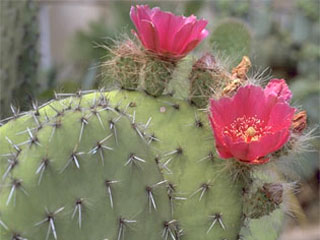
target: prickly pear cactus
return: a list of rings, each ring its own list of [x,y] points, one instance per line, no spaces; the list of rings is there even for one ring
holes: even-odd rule
[[[246,76],[252,63],[246,56],[229,72],[220,66],[213,55],[206,54],[198,60],[184,57],[207,33],[202,31],[206,22],[202,20],[198,21],[193,17],[183,18],[188,30],[192,22],[203,35],[195,33],[196,40],[188,39],[192,43],[189,47],[176,48],[170,52],[165,49],[160,49],[155,35],[150,42],[144,42],[146,32],[139,32],[139,37],[145,49],[134,41],[128,39],[111,49],[111,56],[105,64],[108,84],[115,84],[112,90],[79,91],[73,94],[57,94],[55,99],[28,112],[18,113],[0,122],[0,239],[56,239],[161,240],[237,240],[245,238],[274,240],[278,235],[283,215],[282,207],[290,185],[283,183],[281,174],[274,170],[275,164],[295,150],[300,143],[308,138],[301,133],[306,126],[306,112],[301,112],[293,117],[294,109],[289,106],[291,92],[283,79],[273,79],[265,88],[251,83],[259,81]],[[279,109],[290,114],[290,118],[284,120],[277,117],[275,134],[269,134],[273,129],[255,116],[237,116],[239,105],[242,111],[255,111],[262,108],[263,114],[273,119]],[[146,16],[153,12],[152,16],[164,15],[163,20],[170,13],[137,5],[140,15],[132,7],[130,15],[138,28],[142,23],[136,18]],[[221,108],[232,116],[223,115],[217,120],[215,114],[223,104],[233,103],[241,97],[242,104]],[[256,148],[265,133],[268,138],[268,146]],[[157,33],[154,28],[158,22],[147,27],[151,35]],[[265,102],[251,96],[272,101],[264,108]],[[223,128],[222,134],[230,136],[224,138],[216,133]],[[269,227],[271,234],[265,235],[264,227]],[[225,139],[229,139],[229,145],[223,145]],[[242,103],[247,99],[249,107]],[[274,103],[280,104],[272,109]],[[180,86],[187,88],[181,91]],[[210,101],[210,109],[206,109]],[[228,121],[230,125],[223,126]]]
[[[1,1],[0,41],[1,45],[0,50],[0,82],[1,86],[0,99],[0,116],[3,117],[8,116],[10,109],[10,104],[13,103],[21,108],[25,110],[28,105],[29,101],[28,97],[34,97],[34,93],[36,89],[38,62],[39,57],[37,49],[37,44],[39,35],[37,22],[38,8],[37,3],[31,0],[22,0],[20,1]]]
[[[18,233],[25,238],[44,239],[47,233],[54,239],[56,235],[61,239],[162,239],[179,238],[179,234],[184,235],[184,239],[234,239],[240,230],[242,209],[241,192],[241,184],[233,182],[229,175],[220,173],[222,161],[213,152],[212,141],[205,114],[186,103],[169,97],[154,98],[141,93],[122,91],[115,91],[107,93],[97,92],[86,95],[80,95],[53,102],[35,112],[31,112],[1,127],[1,173],[3,185],[0,200],[2,237],[6,240]]]

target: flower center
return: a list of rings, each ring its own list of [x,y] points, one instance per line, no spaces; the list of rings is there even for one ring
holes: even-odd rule
[[[252,117],[243,116],[236,119],[229,125],[224,128],[224,134],[228,135],[234,140],[236,140],[240,138],[244,140],[244,141],[248,143],[254,141],[258,141],[261,137],[270,132],[271,127],[269,126],[265,126],[265,122],[262,120],[257,118],[256,116]]]

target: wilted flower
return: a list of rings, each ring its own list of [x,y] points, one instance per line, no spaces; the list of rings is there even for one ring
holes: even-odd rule
[[[302,111],[294,115],[291,128],[293,132],[298,134],[302,134],[302,133],[307,126],[307,115],[306,111]]]
[[[234,158],[240,161],[252,164],[260,164],[269,161],[267,155],[280,149],[288,140],[290,136],[290,129],[295,110],[288,103],[291,97],[291,93],[284,80],[275,79],[270,81],[265,89],[258,86],[250,85],[240,88],[232,98],[224,97],[218,100],[210,99],[210,120],[215,138],[217,150],[221,158]]]
[[[184,56],[198,45],[208,34],[208,32],[205,28],[207,24],[207,21],[202,19],[198,20],[193,14],[189,17],[180,16],[176,16],[170,12],[161,11],[158,7],[150,9],[148,5],[137,5],[136,7],[132,6],[130,12],[130,16],[137,30],[135,34],[140,40],[143,46],[147,49],[157,54],[172,58],[180,58]]]

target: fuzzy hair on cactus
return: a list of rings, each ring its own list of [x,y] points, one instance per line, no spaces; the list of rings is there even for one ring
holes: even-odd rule
[[[266,239],[274,240],[280,225],[285,194],[290,190],[280,177],[268,177],[273,165],[287,152],[282,149],[290,145],[293,134],[297,140],[303,136],[302,124],[304,117],[294,117],[289,102],[291,92],[283,80],[273,80],[264,89],[259,85],[254,86],[247,74],[250,60],[246,57],[230,73],[216,64],[213,56],[208,54],[188,65],[187,88],[183,97],[177,97],[178,88],[169,91],[169,86],[179,86],[181,67],[188,56],[182,57],[179,51],[177,57],[163,57],[163,53],[158,54],[133,40],[126,39],[110,50],[113,57],[105,63],[106,76],[114,83],[113,89],[107,91],[103,89],[57,94],[55,99],[30,111],[16,114],[0,122],[0,238],[6,240],[36,239],[53,240],[87,239],[129,240],[238,240],[246,237],[243,229],[250,229],[251,224],[268,227],[263,219],[267,219],[275,233]],[[191,22],[183,18],[170,15],[172,21],[179,21],[181,29],[193,31],[190,26],[197,28],[193,16]],[[251,145],[262,143],[265,137],[269,140],[267,150],[259,151]],[[291,116],[283,119],[277,117],[279,105],[289,111]],[[256,115],[265,121],[261,127],[256,121],[246,121]],[[153,27],[155,19],[151,17],[145,24]],[[264,98],[254,101],[258,96],[254,91],[264,94]],[[238,99],[250,99],[250,106]],[[265,234],[254,232],[256,239]],[[135,17],[147,17],[138,11]],[[157,7],[155,15],[162,16]],[[151,9],[138,5],[137,9]],[[221,114],[224,107],[228,114]],[[200,95],[201,101],[196,100]]]

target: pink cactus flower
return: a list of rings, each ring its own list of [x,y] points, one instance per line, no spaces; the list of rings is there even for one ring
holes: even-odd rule
[[[216,146],[217,151],[221,158],[235,158],[236,160],[250,164],[261,164],[269,161],[268,154],[279,150],[288,140],[290,136],[290,128],[294,114],[295,108],[290,107],[288,102],[291,97],[291,93],[284,80],[275,79],[270,81],[265,89],[258,86],[250,85],[239,88],[236,94],[232,98],[224,97],[218,100],[210,99],[210,113],[209,117],[215,138]]]
[[[171,58],[181,58],[183,57],[197,46],[208,34],[208,32],[205,28],[207,24],[207,21],[203,19],[199,20],[193,15],[188,17],[180,16],[176,16],[170,12],[161,11],[158,7],[150,9],[148,5],[137,5],[136,7],[132,6],[130,12],[130,16],[138,32],[133,31],[133,32],[145,48],[159,55]]]
[[[292,94],[286,83],[284,79],[272,79],[267,85],[265,88],[265,93],[269,95],[273,95],[277,97],[283,98],[286,101],[290,101]]]

